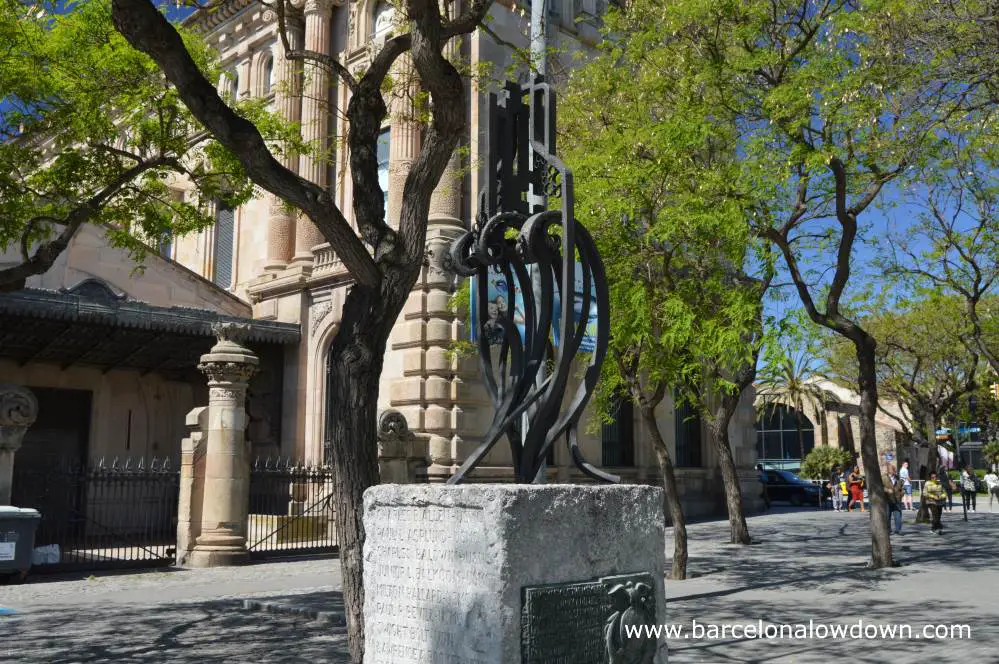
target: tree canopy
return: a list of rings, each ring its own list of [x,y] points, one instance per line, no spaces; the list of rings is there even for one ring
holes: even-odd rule
[[[127,249],[138,262],[165,237],[191,232],[212,223],[209,203],[218,198],[234,205],[248,198],[252,190],[239,162],[204,131],[150,57],[131,47],[114,29],[109,1],[85,0],[58,9],[11,0],[0,0],[0,43],[7,56],[0,60],[0,250],[18,253],[15,264],[0,267],[0,290],[21,288],[28,277],[45,272],[84,222],[103,227],[111,244]],[[260,103],[242,102],[241,112],[260,121],[271,138],[289,138],[293,133],[266,113]],[[185,43],[206,75],[218,78],[211,50],[199,39],[185,31]],[[183,179],[194,192],[183,199],[171,194],[169,184]]]

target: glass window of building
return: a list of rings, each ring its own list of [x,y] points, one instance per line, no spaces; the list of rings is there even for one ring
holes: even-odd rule
[[[390,129],[386,128],[380,132],[378,138],[376,155],[378,164],[378,177],[379,185],[383,192],[384,204],[387,206],[389,188],[389,167]]]
[[[219,200],[216,205],[216,219],[214,229],[214,234],[213,249],[214,247],[212,281],[218,286],[228,289],[232,284],[234,251],[235,209]]]
[[[765,410],[756,422],[757,438],[757,455],[760,460],[800,460],[814,448],[815,433],[813,424],[808,418],[794,409],[784,405],[776,405]],[[799,439],[799,422],[801,435]]]
[[[703,466],[702,449],[702,423],[700,415],[694,406],[680,401],[676,406],[675,411],[675,465],[680,468],[687,467],[699,467]]]
[[[613,421],[603,423],[601,429],[602,465],[606,467],[631,467],[635,465],[634,458],[634,416],[632,402],[628,399],[616,398],[611,406]]]

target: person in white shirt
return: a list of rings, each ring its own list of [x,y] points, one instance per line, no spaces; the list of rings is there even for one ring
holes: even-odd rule
[[[991,471],[985,475],[983,479],[987,486],[990,500],[989,504],[990,512],[992,508],[993,499],[999,499],[999,478],[995,471]]]
[[[899,472],[899,477],[903,484],[904,493],[903,500],[903,509],[913,510],[912,496],[913,490],[909,470],[909,461],[904,461]]]

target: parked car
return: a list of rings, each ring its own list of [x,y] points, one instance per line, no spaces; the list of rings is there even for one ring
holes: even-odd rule
[[[786,501],[796,506],[807,504],[819,506],[822,489],[819,485],[800,478],[792,472],[783,470],[767,470],[767,489],[771,501]]]

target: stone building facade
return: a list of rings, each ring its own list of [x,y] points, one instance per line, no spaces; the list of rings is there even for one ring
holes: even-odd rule
[[[336,417],[336,404],[326,404],[327,350],[336,333],[350,276],[312,222],[262,192],[237,210],[217,207],[215,227],[167,242],[160,256],[150,256],[144,274],[132,274],[125,256],[106,246],[96,228],[81,233],[52,272],[28,282],[29,288],[53,291],[72,288],[86,278],[97,278],[126,299],[161,307],[182,305],[249,320],[264,327],[247,342],[261,358],[261,367],[249,385],[249,435],[255,455],[282,455],[322,462],[327,422]],[[466,326],[451,313],[448,302],[457,283],[437,262],[450,242],[476,216],[479,184],[476,166],[484,143],[486,96],[494,82],[483,78],[469,81],[466,108],[469,129],[432,199],[427,238],[427,262],[389,341],[377,408],[400,410],[416,437],[408,449],[394,451],[409,475],[441,482],[455,471],[486,428],[492,412],[474,360],[456,359],[450,351],[455,340],[467,338]],[[320,147],[315,156],[283,156],[285,166],[327,188],[350,220],[352,201],[342,110],[350,99],[347,88],[311,64],[301,68],[284,57],[274,12],[250,0],[233,0],[217,10],[188,19],[220,53],[225,72],[219,89],[238,98],[265,97],[286,120],[299,123],[305,138]],[[186,413],[207,401],[203,377],[193,373],[157,389],[155,369],[61,367],[23,357],[11,361],[0,358],[1,382],[92,389],[107,405],[93,406],[88,435],[91,453],[124,453],[113,423],[121,421],[124,395],[137,399],[151,389],[169,392],[169,408],[148,399],[128,417],[145,418],[145,449],[166,454],[179,451]],[[361,71],[382,42],[398,28],[391,3],[374,0],[296,0],[289,24],[291,43],[338,57],[351,71]],[[723,512],[724,503],[716,460],[701,422],[677,412],[669,398],[661,406],[660,423],[673,452],[689,517]],[[615,425],[592,424],[581,440],[583,452],[594,464],[611,466],[629,482],[659,482],[656,456],[634,413],[624,407]],[[405,174],[419,150],[420,127],[406,111],[407,94],[394,98],[378,145],[380,173],[389,224],[398,222]],[[551,4],[550,43],[559,53],[548,66],[557,83],[573,53],[594,45],[606,0],[557,0]],[[754,402],[748,394],[731,425],[732,443],[750,509],[756,505]],[[448,46],[453,55],[470,61],[472,70],[487,62],[498,76],[514,61],[510,48],[480,30]],[[489,18],[490,30],[510,44],[527,45],[529,10],[497,1]],[[500,481],[511,477],[507,452],[499,445],[476,477]],[[565,449],[558,448],[549,474],[556,481],[582,481]],[[193,196],[183,182],[176,182],[175,196]]]

